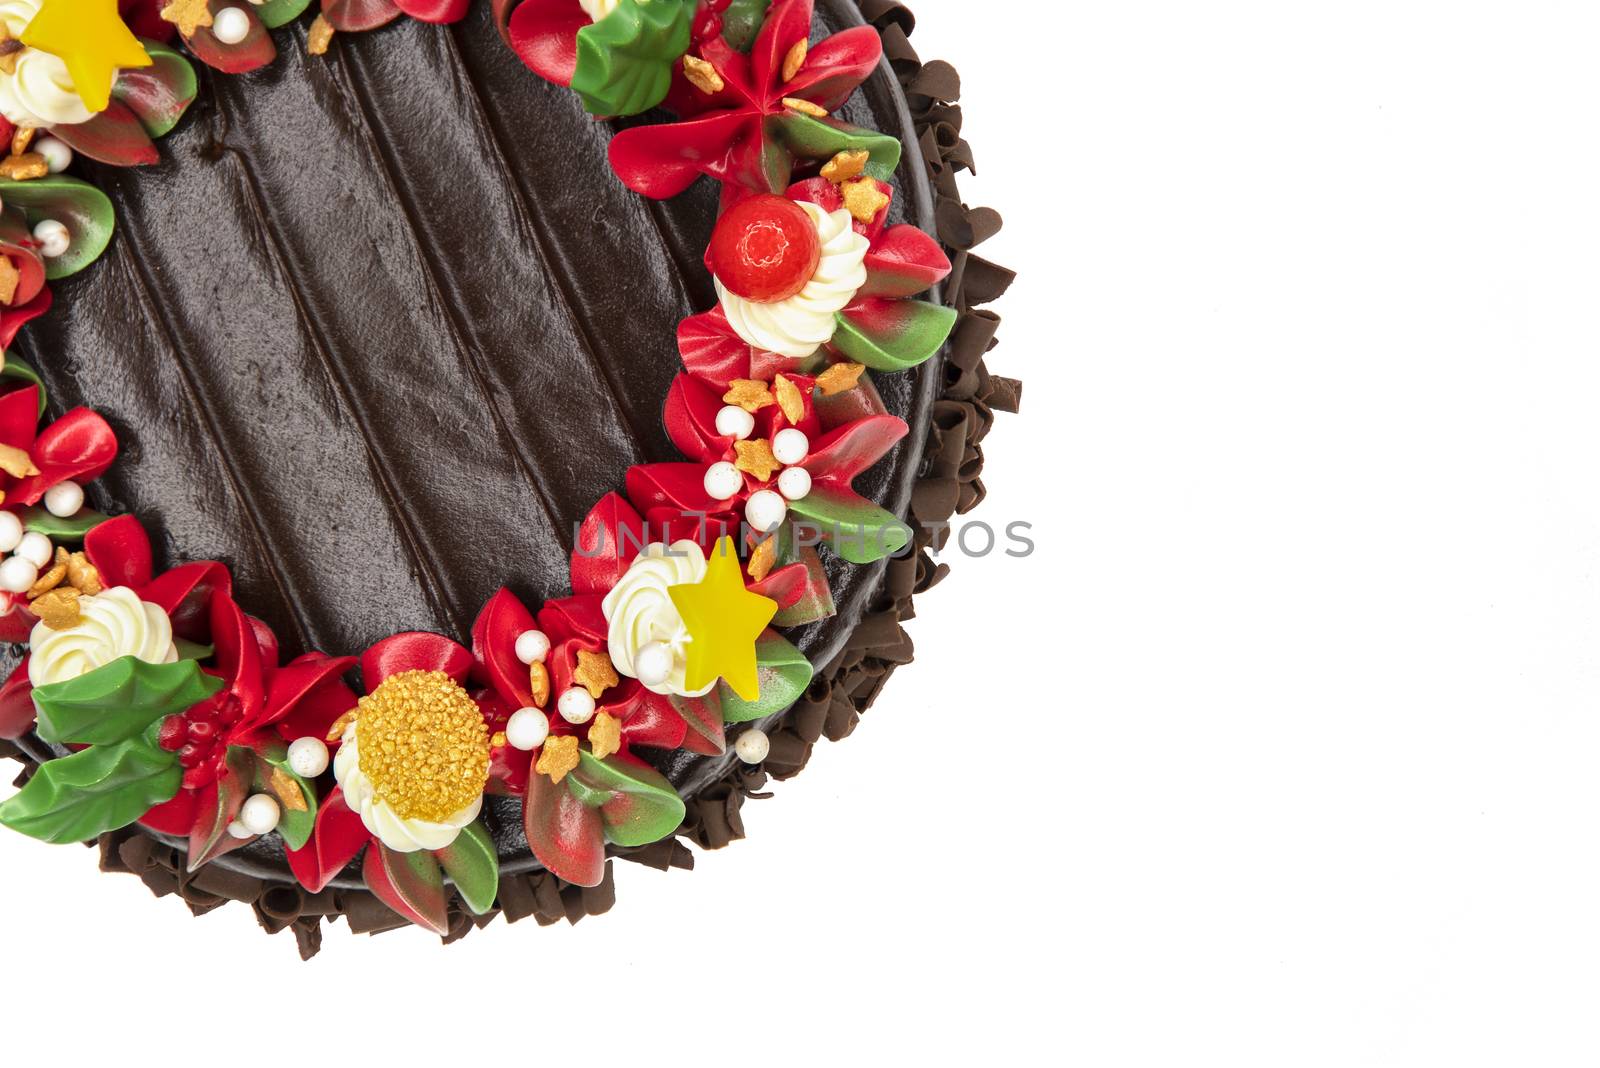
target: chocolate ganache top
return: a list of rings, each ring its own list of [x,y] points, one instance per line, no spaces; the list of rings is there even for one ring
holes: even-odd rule
[[[23,332],[14,348],[41,373],[57,410],[86,404],[114,426],[124,451],[90,496],[102,510],[138,514],[152,530],[160,565],[215,558],[232,567],[239,604],[277,631],[287,656],[311,649],[352,654],[399,630],[430,630],[468,641],[474,612],[505,581],[529,604],[564,595],[576,523],[637,463],[680,459],[661,425],[662,402],[679,367],[676,324],[717,301],[701,257],[716,218],[717,187],[706,179],[675,200],[655,203],[624,188],[606,163],[613,125],[591,118],[574,94],[532,74],[500,39],[486,3],[453,27],[401,20],[377,33],[351,35],[322,58],[288,47],[269,68],[242,77],[206,77],[196,104],[149,169],[94,168],[87,176],[116,202],[118,234],[101,263],[58,286],[55,309]],[[888,409],[912,425],[912,434],[855,485],[862,494],[904,515],[942,361],[876,380]],[[901,89],[885,62],[839,116],[906,142],[894,219],[931,227],[932,201]],[[839,614],[788,635],[818,666],[834,656],[875,595],[883,566],[842,565],[823,550]],[[513,800],[492,797],[486,816],[510,868],[532,865]],[[662,766],[686,798],[734,759],[680,753]],[[215,863],[286,874],[274,836]],[[812,40],[862,21],[850,0],[819,0]]]

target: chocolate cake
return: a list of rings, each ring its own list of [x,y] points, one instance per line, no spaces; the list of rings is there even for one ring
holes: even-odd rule
[[[145,120],[160,157],[126,167],[95,130],[16,128],[13,161],[76,148],[68,173],[107,195],[116,231],[96,262],[50,283],[54,303],[15,334],[10,386],[48,397],[49,414],[97,412],[119,446],[114,463],[85,460],[66,480],[38,455],[22,525],[49,535],[53,552],[14,600],[1,745],[26,771],[128,743],[104,726],[139,687],[183,687],[201,713],[168,705],[145,729],[151,753],[172,753],[180,793],[140,819],[87,824],[37,800],[0,821],[54,841],[98,835],[104,868],[138,873],[158,894],[177,893],[197,914],[236,899],[315,953],[322,918],[343,915],[362,932],[420,923],[452,939],[498,916],[577,919],[611,905],[611,857],[688,868],[684,839],[714,849],[740,836],[739,806],[767,780],[798,772],[818,737],[843,737],[911,646],[899,623],[944,570],[927,555],[935,523],[978,503],[981,440],[995,410],[1015,410],[1019,387],[984,370],[998,319],[975,308],[1002,293],[1010,275],[968,251],[999,228],[997,215],[961,203],[953,179],[970,161],[949,66],[920,63],[908,44],[911,14],[886,0],[685,3],[677,25],[635,0],[425,5],[329,2],[316,18],[273,19],[270,6],[121,5],[156,64],[120,72],[113,96],[146,120],[127,84],[167,65],[158,35],[202,62],[194,100],[170,130]],[[877,300],[861,340],[834,339],[803,358],[752,344],[728,294],[736,271],[706,252],[741,203],[765,221],[838,218],[874,273],[842,315]],[[859,87],[822,86],[781,106],[834,140],[810,156],[792,132],[777,134],[793,173],[759,190],[739,174],[661,179],[672,167],[649,137],[733,113],[729,98],[774,45],[773,84],[801,86],[809,65],[862,66]],[[488,787],[466,817],[482,840],[431,836],[463,798],[395,787],[375,753],[388,723],[422,706],[436,712],[419,747],[459,730]],[[43,639],[75,640],[124,570],[131,596],[166,608],[177,656],[132,654],[75,677],[39,667]],[[619,647],[621,588],[659,545],[699,542],[708,564],[671,588],[685,628],[680,638]],[[735,666],[695,678],[695,653],[714,651],[683,590],[710,588],[724,546],[744,556],[710,614],[771,605],[780,629],[717,660],[761,670],[761,691],[738,692]],[[909,522],[904,548],[886,532],[869,552],[823,533],[819,550],[781,535],[811,511],[777,473],[803,467],[802,487],[860,497]],[[901,369],[854,358],[893,347],[871,331],[909,306],[915,300],[950,309],[927,357]],[[620,58],[678,35],[657,91]],[[698,328],[747,363],[720,378],[696,372]],[[50,253],[23,186],[55,174],[0,182],[0,199],[26,207],[25,248]],[[380,810],[361,809],[353,766],[358,731]],[[665,835],[611,817],[630,805],[677,820]],[[88,511],[52,507],[53,484],[84,485]],[[935,275],[911,230],[935,236],[949,263]],[[722,448],[739,496],[710,495]],[[609,54],[599,33],[642,18]],[[593,821],[593,844],[564,837],[579,818]],[[791,293],[822,278],[815,252]],[[907,262],[916,284],[877,281]],[[687,507],[703,470],[709,508]],[[842,468],[817,461],[837,438]],[[884,170],[883,134],[902,149]],[[197,559],[223,568],[171,571]]]

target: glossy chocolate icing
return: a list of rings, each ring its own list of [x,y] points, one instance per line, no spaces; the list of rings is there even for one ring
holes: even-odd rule
[[[678,364],[674,327],[716,299],[700,259],[714,220],[716,189],[707,180],[674,201],[656,204],[624,189],[605,164],[610,127],[585,115],[575,95],[538,79],[502,44],[482,3],[461,25],[440,28],[403,19],[376,33],[342,36],[325,58],[305,55],[302,29],[280,34],[279,61],[252,76],[208,76],[192,113],[162,145],[163,164],[139,171],[97,168],[89,176],[119,207],[118,236],[103,261],[57,288],[56,310],[23,331],[15,350],[42,372],[56,409],[87,404],[116,427],[124,452],[92,496],[105,511],[137,513],[153,531],[163,564],[213,557],[232,566],[241,604],[273,627],[289,655],[312,648],[351,654],[398,630],[435,630],[466,641],[475,611],[503,583],[531,604],[564,594],[573,527],[634,463],[679,459],[661,427],[660,408]],[[940,370],[937,361],[921,370],[876,378],[886,404],[914,430],[857,488],[903,515]],[[932,203],[901,89],[885,64],[841,116],[907,142],[897,211],[931,229]],[[829,564],[839,615],[790,635],[819,666],[834,657],[870,603],[883,568]],[[515,801],[494,798],[488,815],[509,871],[531,867]],[[687,797],[722,773],[731,759],[678,755],[662,765]],[[253,875],[287,877],[275,837],[215,862]],[[849,0],[818,0],[816,37],[862,20]]]

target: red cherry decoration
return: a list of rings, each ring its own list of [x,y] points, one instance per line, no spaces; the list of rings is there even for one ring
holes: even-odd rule
[[[171,715],[164,720],[158,734],[158,745],[167,751],[176,752],[183,747],[187,739],[188,729],[187,721],[180,715]]]
[[[746,199],[724,214],[715,227],[709,251],[710,264],[721,283],[734,294],[757,303],[777,303],[799,294],[814,275],[821,258],[821,241],[811,217],[796,203],[782,196],[763,194]]]

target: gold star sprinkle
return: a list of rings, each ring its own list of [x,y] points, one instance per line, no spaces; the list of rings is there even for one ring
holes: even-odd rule
[[[828,113],[825,109],[809,101],[799,98],[783,98],[782,103],[785,107],[796,112],[820,119],[827,117]]]
[[[605,712],[599,712],[591,723],[588,734],[592,755],[599,759],[603,759],[621,750],[621,720]]]
[[[838,152],[821,170],[821,176],[828,181],[838,184],[858,176],[863,173],[871,155],[865,150],[847,151]]]
[[[313,21],[308,31],[307,38],[307,48],[308,54],[318,56],[325,55],[335,34],[335,30],[331,23],[324,16],[319,14]]]
[[[597,699],[608,689],[619,684],[620,680],[608,655],[603,652],[595,652],[580,649],[577,653],[578,667],[573,673],[573,681],[585,687],[593,698]]]
[[[545,708],[549,700],[551,689],[548,670],[544,663],[536,662],[530,666],[530,686],[534,707]]]
[[[816,378],[816,383],[825,396],[832,396],[855,389],[866,367],[862,364],[853,362],[843,362],[832,365]]]
[[[786,55],[782,67],[782,80],[786,83],[794,79],[805,62],[808,52],[808,41],[803,38],[795,43]]]
[[[765,381],[742,379],[734,379],[729,383],[730,387],[723,397],[724,403],[738,406],[752,414],[775,403],[774,397]]]
[[[208,0],[174,0],[160,11],[160,18],[175,25],[186,39],[192,37],[198,28],[210,28],[214,24]]]
[[[12,180],[23,181],[44,177],[48,172],[48,165],[43,154],[29,152],[22,155],[9,156],[0,161],[0,177]]]
[[[774,388],[778,405],[791,424],[798,424],[804,416],[805,406],[802,391],[788,376],[778,375],[774,382]]]
[[[20,280],[20,272],[11,259],[7,256],[0,255],[0,303],[9,306],[13,302]]]
[[[889,197],[882,193],[875,180],[863,177],[852,180],[841,186],[845,207],[856,220],[866,224],[872,222],[878,214],[889,202]]]
[[[764,482],[770,480],[775,472],[783,466],[775,458],[769,442],[765,439],[759,439],[752,441],[739,441],[734,444],[738,456],[734,466],[739,470],[748,473]]]
[[[54,589],[35,600],[29,607],[46,627],[53,630],[65,630],[76,626],[80,620],[79,592],[69,587]]]
[[[306,812],[308,808],[303,792],[298,782],[280,767],[274,767],[270,779],[271,789],[277,796],[285,811]]]
[[[725,87],[725,83],[714,67],[709,62],[691,55],[684,55],[683,60],[683,68],[686,79],[702,92],[711,95],[721,92]]]
[[[776,560],[776,547],[777,537],[774,535],[761,542],[752,552],[747,563],[747,568],[751,579],[758,583],[764,580],[770,573]]]
[[[559,784],[565,776],[579,765],[579,739],[575,736],[551,736],[545,742],[535,766],[536,773],[550,776],[553,783]]]
[[[356,714],[356,709],[351,709],[335,720],[326,733],[324,740],[329,744],[341,741],[350,723],[354,721]]]
[[[40,473],[25,450],[10,445],[0,444],[0,470],[16,478],[31,477]]]
[[[68,558],[67,583],[87,595],[97,595],[103,591],[103,584],[98,570],[90,563],[83,552],[73,552]]]

